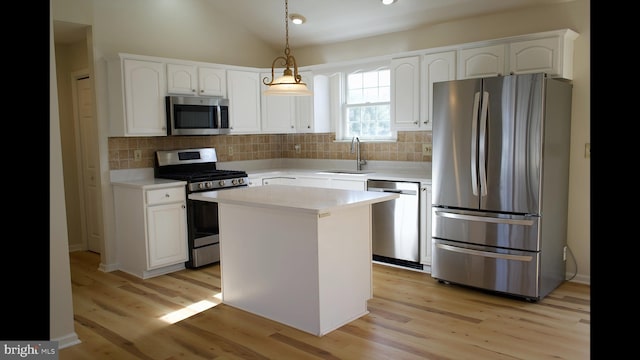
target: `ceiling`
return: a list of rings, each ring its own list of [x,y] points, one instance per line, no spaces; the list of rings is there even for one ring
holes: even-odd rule
[[[401,31],[458,19],[539,5],[566,2],[574,0],[398,0],[395,4],[387,6],[382,5],[380,0],[289,0],[288,7],[289,15],[296,13],[304,16],[307,21],[301,25],[295,25],[289,22],[289,41],[291,48],[295,47],[324,44],[357,39]],[[241,24],[256,36],[275,47],[283,47],[285,36],[285,0],[204,0],[211,3],[212,7],[224,13],[226,17]],[[84,38],[83,27],[68,23],[54,22],[54,35],[56,43],[69,43]]]

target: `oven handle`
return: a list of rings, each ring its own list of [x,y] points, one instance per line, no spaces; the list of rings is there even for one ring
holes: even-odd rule
[[[528,262],[532,261],[533,257],[531,256],[503,254],[492,252],[482,251],[471,249],[457,247],[438,243],[433,245],[436,247],[445,250],[464,254],[481,256],[484,257],[490,257],[492,258],[509,260],[524,261]]]

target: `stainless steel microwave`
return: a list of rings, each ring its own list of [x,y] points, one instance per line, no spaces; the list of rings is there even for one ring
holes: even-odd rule
[[[208,135],[229,134],[229,104],[228,99],[217,97],[174,96],[173,96],[166,96],[166,102],[168,135]]]

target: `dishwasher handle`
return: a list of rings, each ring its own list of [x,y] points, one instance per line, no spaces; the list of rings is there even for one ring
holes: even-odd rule
[[[417,193],[416,191],[406,190],[395,189],[381,188],[369,188],[366,190],[371,191],[383,192],[401,194],[412,195],[416,195]]]

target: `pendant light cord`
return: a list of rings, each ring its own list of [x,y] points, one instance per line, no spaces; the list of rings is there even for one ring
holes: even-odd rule
[[[287,59],[290,53],[288,38],[288,0],[285,0],[285,40],[286,38],[285,47],[285,51],[284,49],[285,57],[287,57]]]

